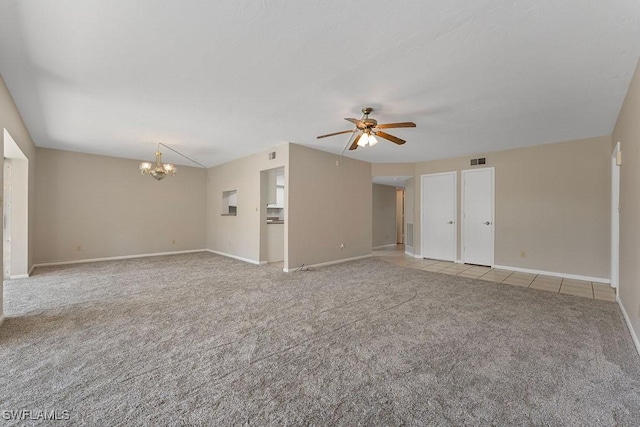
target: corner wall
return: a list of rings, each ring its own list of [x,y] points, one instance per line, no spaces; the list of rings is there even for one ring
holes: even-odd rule
[[[396,217],[397,203],[397,192],[395,187],[385,185],[373,184],[372,189],[373,235],[372,233],[373,247],[378,247],[397,243]]]
[[[608,280],[610,273],[610,176],[611,137],[604,136],[594,138],[534,146],[483,154],[487,160],[486,167],[495,167],[495,265],[586,276]],[[414,254],[420,254],[421,212],[420,200],[421,190],[421,175],[451,171],[458,171],[458,259],[461,259],[461,220],[460,216],[461,198],[461,170],[470,169],[469,159],[475,156],[416,163],[415,198]],[[527,257],[520,256],[523,251]]]
[[[338,156],[291,143],[290,148],[288,185],[289,201],[288,224],[289,222],[288,249],[289,258],[284,267],[290,269],[306,265],[325,263],[351,258],[370,256],[372,252],[372,200],[371,163],[345,158],[336,166]],[[344,249],[340,247],[344,242]]]
[[[253,263],[266,262],[266,255],[264,247],[261,251],[261,237],[266,221],[266,203],[261,203],[261,171],[285,166],[285,222],[284,227],[285,251],[285,266],[287,251],[288,208],[288,182],[289,144],[282,144],[272,149],[212,167],[207,170],[206,199],[206,247],[212,251]],[[222,192],[231,190],[237,190],[237,216],[222,216]],[[275,159],[269,160],[268,153],[273,151],[277,154]]]
[[[28,200],[29,211],[28,226],[29,232],[28,265],[30,269],[34,262],[34,249],[35,243],[33,230],[35,222],[35,178],[36,162],[35,155],[36,147],[22,119],[20,114],[1,75],[0,77],[0,138],[3,138],[0,142],[0,150],[4,150],[4,134],[3,129],[6,129],[27,159],[29,163],[29,180],[28,187],[29,191]],[[4,315],[3,306],[3,285],[0,283],[0,322]],[[3,177],[0,175],[0,188],[3,188]],[[2,254],[2,249],[0,244],[0,254]],[[0,203],[0,211],[2,208],[2,203]]]
[[[35,226],[36,244],[35,263],[64,262],[68,261],[204,249],[205,245],[205,205],[206,171],[200,168],[179,166],[177,175],[158,182],[150,176],[142,176],[137,168],[140,161],[42,148],[37,148],[38,173],[36,179],[36,222]]]
[[[621,141],[622,162],[620,169],[620,202],[619,206],[620,224],[620,265],[618,297],[630,324],[637,348],[640,353],[640,343],[637,338],[640,331],[640,229],[639,223],[640,214],[640,61],[634,74],[612,135],[612,146]]]

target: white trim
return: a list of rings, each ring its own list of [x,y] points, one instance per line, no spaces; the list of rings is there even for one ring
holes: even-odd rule
[[[547,271],[523,268],[507,266],[497,265],[493,265],[492,268],[533,274],[547,275],[569,279],[588,281],[606,284],[610,284],[610,280],[607,278],[603,278],[586,276],[573,274],[562,273]]]
[[[29,278],[29,274],[22,274],[18,275],[10,275],[9,279],[13,280],[14,279],[22,279]]]
[[[612,287],[617,288],[619,284],[619,244],[620,234],[619,211],[620,189],[620,167],[617,163],[617,155],[620,151],[620,142],[617,143],[612,153],[611,164],[611,232],[611,243],[610,254],[611,252],[610,269],[611,283]]]
[[[465,177],[467,173],[470,173],[489,170],[491,173],[491,196],[492,200],[491,213],[491,246],[490,265],[493,265],[495,258],[495,185],[495,167],[487,167],[483,168],[461,170],[461,209],[460,213],[461,247],[461,259],[462,263],[466,263],[465,256],[465,242],[464,238],[465,218]]]
[[[5,319],[5,315],[4,314],[0,314],[0,325],[2,324]]]
[[[453,184],[454,190],[454,204],[453,208],[454,214],[453,227],[454,225],[453,248],[453,260],[446,260],[449,261],[454,261],[457,256],[458,248],[458,239],[457,232],[458,226],[457,222],[458,210],[457,202],[458,198],[458,171],[448,171],[445,172],[420,175],[420,222],[421,227],[420,234],[420,258],[426,258],[425,251],[426,246],[424,242],[425,222],[424,195],[425,187],[424,183],[427,177],[449,175],[453,175],[454,180]]]
[[[620,308],[628,328],[637,351],[640,355],[640,341],[632,325],[629,317],[618,295],[616,298],[616,300]]]
[[[397,243],[392,243],[394,244],[388,244],[379,246],[375,246],[372,248],[373,250],[380,249],[388,247],[394,247],[398,245]]]
[[[369,258],[373,256],[374,255],[370,254],[359,256],[347,258],[321,263],[309,265],[303,264],[304,268],[310,267],[314,267],[312,268],[327,266],[352,261]],[[283,271],[289,273],[298,270],[299,266],[295,268],[289,268],[287,269],[283,268]]]
[[[205,249],[205,251],[219,255],[231,258],[238,260],[256,265],[263,265],[267,264],[267,261],[260,261],[254,260],[223,252],[210,249]]]
[[[464,264],[462,260],[458,259],[454,261],[454,263],[459,264]]]
[[[416,258],[423,258],[422,255],[418,254],[414,254],[413,252],[405,251],[405,255],[406,255]]]
[[[128,259],[149,257],[180,254],[190,253],[203,252],[207,251],[207,249],[196,249],[198,250],[193,250],[175,251],[158,253],[142,254],[109,257],[74,260],[56,262],[38,263],[33,265],[32,269],[37,267],[52,266],[74,264],[119,260]]]

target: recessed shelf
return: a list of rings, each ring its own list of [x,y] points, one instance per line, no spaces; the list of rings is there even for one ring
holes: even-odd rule
[[[237,216],[237,190],[232,190],[228,191],[224,191],[222,194],[222,216]]]

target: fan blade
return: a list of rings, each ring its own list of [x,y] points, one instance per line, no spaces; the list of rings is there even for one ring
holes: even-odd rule
[[[354,140],[352,144],[349,149],[350,150],[355,150],[359,147],[358,146],[357,144],[362,135],[363,134],[359,134]]]
[[[356,131],[354,130],[346,130],[348,131],[344,131],[332,133],[324,135],[318,136],[317,139],[319,139],[332,136],[348,133],[352,133]]]
[[[382,131],[378,131],[374,133],[378,136],[388,140],[396,144],[401,145],[405,143],[406,141],[389,134],[386,133]]]
[[[398,123],[380,124],[376,126],[376,127],[380,129],[397,128],[401,128],[416,127],[416,124],[412,122],[400,122],[402,123]]]
[[[344,119],[354,124],[360,129],[362,129],[366,127],[365,123],[362,122],[362,121],[352,118],[346,118]]]

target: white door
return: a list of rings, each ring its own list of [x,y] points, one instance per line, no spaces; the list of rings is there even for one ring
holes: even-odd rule
[[[462,259],[464,263],[492,266],[494,261],[494,168],[482,168],[484,169],[462,170]]]
[[[456,219],[457,204],[456,195],[456,172],[422,175],[422,195],[421,200],[422,214],[421,227],[422,231],[421,248],[422,256],[426,258],[454,261],[456,257],[457,246]]]

